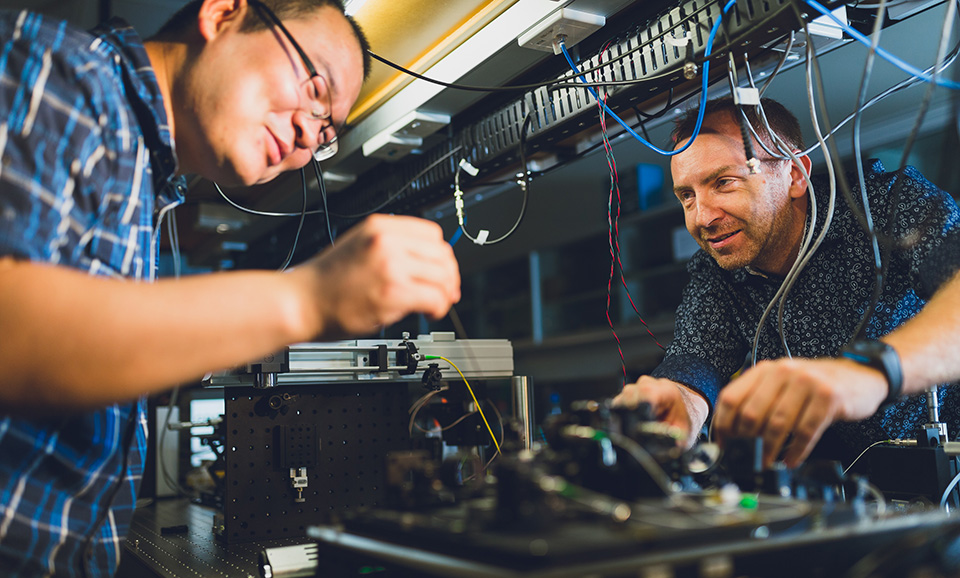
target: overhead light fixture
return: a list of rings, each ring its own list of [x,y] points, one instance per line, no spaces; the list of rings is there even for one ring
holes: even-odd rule
[[[351,16],[355,15],[358,10],[365,4],[367,0],[346,0],[344,6],[345,14]]]
[[[331,170],[325,170],[323,173],[325,187],[328,192],[338,192],[352,185],[357,179],[356,175],[336,172]]]
[[[381,132],[365,142],[363,146],[363,153],[365,157],[372,158],[377,158],[390,161],[395,161],[405,156],[411,152],[422,146],[423,140],[419,137],[404,137],[385,132]]]
[[[362,149],[365,157],[379,158],[386,160],[397,160],[422,146],[424,138],[431,135],[450,123],[450,116],[446,114],[425,112],[414,110],[364,142]]]

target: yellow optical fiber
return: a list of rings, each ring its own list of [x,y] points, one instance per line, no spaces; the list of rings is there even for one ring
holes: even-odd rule
[[[469,383],[457,365],[447,358],[442,356],[426,355],[425,358],[428,359],[435,358],[440,359],[448,363],[456,370],[463,380],[468,390],[476,405],[477,409],[483,420],[498,452],[500,452],[500,447],[498,442],[487,419],[483,413],[482,408],[475,395]]]

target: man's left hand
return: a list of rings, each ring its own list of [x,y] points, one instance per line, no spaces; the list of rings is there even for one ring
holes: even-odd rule
[[[775,461],[788,438],[792,436],[783,458],[789,467],[795,467],[805,460],[827,427],[835,421],[857,421],[873,415],[887,395],[888,387],[884,375],[879,371],[845,359],[781,359],[761,362],[727,385],[718,396],[712,430],[722,444],[724,437],[763,437],[763,465],[768,468]]]

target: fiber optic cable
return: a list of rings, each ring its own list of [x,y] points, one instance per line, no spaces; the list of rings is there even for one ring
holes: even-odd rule
[[[439,355],[425,355],[424,359],[428,360],[433,359],[440,359],[450,364],[458,373],[463,380],[471,396],[484,423],[485,424],[498,453],[502,453],[499,443],[496,438],[489,423],[482,410],[481,406],[474,393],[468,381],[456,364],[447,358]]]
[[[689,140],[685,145],[672,151],[666,151],[649,142],[641,136],[602,101],[594,88],[588,86],[588,90],[601,105],[605,111],[625,129],[627,133],[652,150],[664,156],[672,156],[683,152],[693,143],[701,128],[705,112],[709,81],[709,59],[712,52],[714,39],[723,19],[718,17],[710,31],[706,44],[702,72],[702,86],[701,99],[696,124]],[[566,48],[565,42],[561,39],[559,43],[560,48],[569,65],[582,83],[586,84],[587,80],[576,66]],[[735,0],[729,0],[722,10],[724,15],[735,5]]]
[[[878,46],[875,53],[904,72],[927,82],[931,82],[937,85],[955,90],[960,89],[960,83],[941,78],[937,78],[913,66]],[[865,46],[871,47],[871,40],[858,31],[836,17],[831,11],[815,0],[805,0],[809,6],[834,21],[847,34]]]

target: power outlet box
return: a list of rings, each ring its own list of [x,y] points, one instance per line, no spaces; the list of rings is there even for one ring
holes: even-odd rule
[[[606,17],[568,8],[562,8],[554,12],[518,37],[518,42],[521,47],[560,54],[559,44],[555,41],[559,36],[563,36],[566,48],[572,47],[600,28],[605,24]]]

